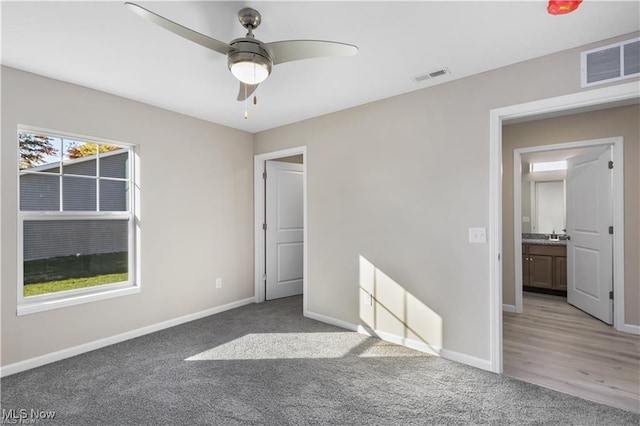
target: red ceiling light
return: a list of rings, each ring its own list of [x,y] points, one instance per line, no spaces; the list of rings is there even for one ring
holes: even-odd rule
[[[548,3],[547,10],[549,14],[554,15],[559,15],[566,14],[572,12],[577,9],[580,4],[583,0],[550,0]]]

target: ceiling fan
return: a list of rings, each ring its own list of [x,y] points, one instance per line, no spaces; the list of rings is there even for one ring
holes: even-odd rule
[[[216,52],[227,55],[229,71],[240,81],[240,89],[236,100],[241,101],[247,99],[270,74],[273,66],[283,63],[305,59],[330,56],[346,56],[355,55],[358,50],[356,46],[344,43],[316,40],[292,40],[264,43],[254,37],[253,31],[261,24],[261,15],[257,10],[250,8],[244,8],[239,11],[238,18],[243,27],[249,30],[245,37],[236,39],[228,43],[217,40],[176,23],[134,3],[125,2],[125,6],[138,15],[176,34]]]

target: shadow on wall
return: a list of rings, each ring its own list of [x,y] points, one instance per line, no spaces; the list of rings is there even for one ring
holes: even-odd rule
[[[360,305],[360,319],[368,333],[406,346],[440,355],[443,338],[443,322],[441,317],[403,287],[375,266],[363,256],[359,256]]]

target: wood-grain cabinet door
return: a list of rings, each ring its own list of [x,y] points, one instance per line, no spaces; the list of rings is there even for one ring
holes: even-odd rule
[[[554,289],[566,291],[567,289],[567,257],[554,257],[554,279],[553,281],[554,285]]]
[[[549,256],[533,255],[529,255],[530,261],[530,269],[529,273],[530,281],[530,286],[545,288],[552,288],[553,282],[553,257]]]

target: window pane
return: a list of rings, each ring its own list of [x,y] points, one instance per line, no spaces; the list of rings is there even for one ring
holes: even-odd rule
[[[60,169],[61,143],[60,139],[50,137],[43,135],[19,131],[18,137],[20,154],[19,165],[20,170],[36,171],[46,173],[59,173]]]
[[[63,211],[96,211],[96,180],[89,178],[63,177]]]
[[[128,189],[128,183],[124,181],[120,181],[100,180],[100,211],[128,211],[128,198],[129,194]]]
[[[23,229],[24,296],[31,296],[125,281],[128,279],[128,220],[42,220],[38,221],[25,221]]]
[[[96,158],[97,146],[95,143],[87,142],[81,142],[65,139],[63,146],[64,150],[63,173],[68,174],[96,176]]]
[[[128,172],[129,156],[129,149],[115,146],[101,145],[100,164],[100,177],[106,177],[127,179],[129,174]],[[103,153],[103,149],[107,151]]]
[[[59,189],[60,177],[56,175],[20,173],[20,211],[60,211]]]

